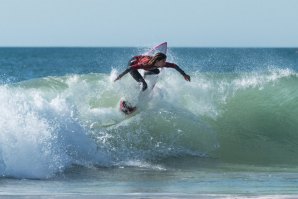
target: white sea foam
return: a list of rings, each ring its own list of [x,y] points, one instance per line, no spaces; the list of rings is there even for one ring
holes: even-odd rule
[[[72,110],[64,98],[57,97],[48,101],[42,98],[37,91],[25,91],[20,88],[11,88],[2,85],[0,89],[2,94],[0,98],[1,103],[0,136],[0,174],[6,176],[19,177],[42,178],[49,177],[69,166],[71,164],[87,164],[91,161],[93,162],[100,161],[104,156],[98,152],[95,144],[88,136],[85,129],[81,126],[77,119],[72,117]]]

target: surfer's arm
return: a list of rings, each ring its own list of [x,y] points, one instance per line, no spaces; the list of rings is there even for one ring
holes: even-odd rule
[[[165,67],[174,68],[175,69],[183,76],[186,81],[190,81],[190,76],[185,73],[179,66],[173,63],[166,62],[166,63]]]
[[[128,67],[126,70],[119,75],[118,76],[114,81],[114,82],[120,79],[125,75],[132,70],[132,67]]]

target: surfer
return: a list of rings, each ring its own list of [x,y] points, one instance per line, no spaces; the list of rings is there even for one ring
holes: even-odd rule
[[[147,84],[144,78],[147,74],[148,75],[159,74],[160,72],[159,68],[165,68],[163,67],[169,68],[173,68],[175,69],[183,76],[186,81],[190,81],[190,76],[185,73],[179,66],[173,63],[165,62],[167,57],[164,53],[160,53],[160,52],[152,56],[143,55],[135,56],[131,59],[130,60],[128,64],[128,68],[117,77],[114,81],[114,82],[122,78],[122,77],[128,73],[130,73],[133,78],[138,82],[142,83],[142,91],[145,91],[147,88]],[[142,77],[142,76],[138,71],[138,69],[143,69],[147,72],[144,73],[144,77]]]

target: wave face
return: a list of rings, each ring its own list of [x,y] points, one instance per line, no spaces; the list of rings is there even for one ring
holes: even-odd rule
[[[298,95],[297,86],[298,82],[297,73],[289,69],[271,69],[264,72],[220,73],[207,72],[203,73],[193,72],[191,83],[187,82],[176,72],[170,69],[161,72],[157,83],[151,92],[144,93],[139,96],[139,87],[131,77],[126,76],[118,82],[112,82],[118,72],[114,69],[110,75],[101,73],[80,75],[51,76],[23,81],[11,84],[4,84],[0,86],[0,130],[0,175],[22,178],[47,178],[65,170],[72,165],[93,166],[102,166],[107,167],[133,164],[139,161],[148,162],[158,162],[166,158],[193,156],[216,159],[223,162],[232,163],[263,164],[297,164],[296,154],[298,153]],[[127,117],[118,110],[119,102],[123,97],[139,107],[135,115]]]

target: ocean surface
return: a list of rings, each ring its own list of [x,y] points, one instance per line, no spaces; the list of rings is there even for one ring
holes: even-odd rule
[[[185,81],[181,75],[173,69],[163,69],[158,77],[155,87],[144,92],[140,92],[140,86],[129,74],[114,83],[115,76],[127,68],[127,62],[132,56],[146,52],[147,48],[0,48],[0,197],[12,197],[93,198],[244,198],[248,197],[267,198],[295,198],[298,194],[298,49],[258,48],[169,48],[167,61],[177,63],[191,78],[191,82]],[[124,98],[138,107],[136,113],[127,117],[119,111],[119,101]]]

